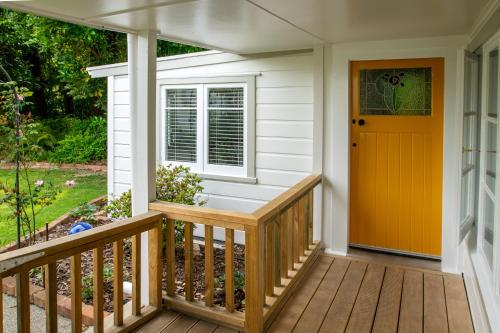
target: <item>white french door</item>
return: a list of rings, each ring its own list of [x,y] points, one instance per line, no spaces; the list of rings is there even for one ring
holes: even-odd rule
[[[500,305],[500,184],[500,180],[498,176],[500,171],[500,161],[498,151],[500,140],[498,125],[500,108],[499,101],[499,80],[500,74],[499,63],[500,33],[494,38],[484,45],[482,51],[482,94],[481,101],[482,111],[481,142],[481,160],[478,231],[477,238],[477,253],[482,264],[486,284],[495,302]]]
[[[480,117],[480,103],[479,82],[480,60],[479,56],[473,53],[466,52],[464,62],[464,97],[463,120],[461,173],[462,177],[461,182],[460,234],[460,240],[464,238],[477,220],[477,205],[479,166],[479,140],[478,133]]]

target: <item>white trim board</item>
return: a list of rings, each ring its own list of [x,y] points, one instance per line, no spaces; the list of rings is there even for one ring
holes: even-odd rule
[[[326,81],[325,86],[325,112],[324,117],[325,127],[324,182],[325,192],[323,240],[330,252],[345,253],[348,247],[349,213],[350,135],[349,130],[350,109],[349,100],[349,74],[350,60],[372,60],[441,57],[445,58],[445,66],[443,162],[443,171],[442,248],[442,270],[446,272],[458,272],[458,231],[459,186],[460,172],[459,168],[460,146],[460,130],[459,125],[462,114],[458,104],[457,90],[464,83],[459,71],[458,50],[463,49],[467,41],[467,36],[451,36],[447,37],[336,44],[331,46],[327,52],[325,68]]]

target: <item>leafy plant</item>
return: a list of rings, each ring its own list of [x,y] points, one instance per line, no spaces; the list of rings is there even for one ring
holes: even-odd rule
[[[191,173],[189,167],[168,165],[158,167],[156,174],[156,196],[158,200],[189,205],[204,205],[206,201],[199,200],[198,195],[204,190],[201,185],[202,179],[194,173]],[[131,190],[125,192],[119,197],[110,201],[106,209],[109,215],[114,218],[128,218],[132,216],[131,205]],[[175,223],[175,236],[177,244],[182,242],[184,234],[184,223],[177,221]]]
[[[106,212],[113,218],[118,219],[125,218],[129,218],[132,216],[131,199],[131,190],[128,190],[120,195],[120,196],[110,201],[106,207]]]
[[[245,277],[243,272],[239,271],[235,271],[234,274],[234,286],[235,290],[241,289],[242,290],[244,289],[245,281]],[[226,277],[225,274],[224,274],[214,279],[215,284],[218,288],[222,288],[224,286]]]
[[[93,297],[93,291],[94,287],[93,282],[93,277],[90,273],[90,275],[84,275],[82,278],[82,299],[85,300],[91,300]],[[113,271],[113,267],[110,263],[105,263],[103,267],[103,279],[104,283],[110,283],[112,282],[114,277]]]
[[[23,180],[26,186],[17,190],[16,183],[11,184],[6,181],[0,182],[0,205],[5,204],[12,212],[7,218],[21,221],[19,226],[20,230],[19,239],[22,234],[29,245],[35,243],[36,223],[38,213],[44,208],[51,205],[60,192],[60,188],[54,185],[49,181],[31,179],[29,171],[32,162],[45,150],[40,144],[40,134],[37,127],[32,121],[30,114],[21,114],[20,109],[24,104],[24,96],[31,94],[26,89],[17,87],[15,82],[0,83],[0,108],[1,112],[0,125],[0,152],[4,158],[12,160],[17,159],[19,166],[19,178]]]
[[[97,209],[98,209],[96,205],[91,203],[86,203],[79,206],[73,210],[69,213],[69,216],[73,218],[83,220],[87,222],[94,222],[95,220],[94,214],[96,213]]]
[[[47,155],[49,162],[60,163],[85,163],[102,160],[106,159],[106,145],[107,135],[106,120],[101,117],[94,117],[83,121],[73,119],[74,124],[67,136],[57,143],[54,149]]]

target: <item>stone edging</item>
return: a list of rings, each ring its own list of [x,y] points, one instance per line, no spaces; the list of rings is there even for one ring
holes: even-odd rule
[[[58,225],[61,223],[64,223],[68,221],[71,217],[69,216],[69,212],[49,223],[48,228],[49,233]],[[15,250],[17,246],[16,242],[14,241],[4,247],[0,248],[0,253],[2,253],[10,251]],[[99,204],[106,201],[107,199],[107,195],[103,195],[89,202],[89,204]],[[35,238],[39,238],[45,236],[46,228],[42,227],[35,233]]]
[[[34,284],[30,283],[29,287],[30,303],[35,305],[43,309],[45,308],[46,298],[44,289]],[[60,316],[67,318],[71,318],[71,298],[57,294],[57,311]],[[5,294],[15,297],[16,295],[16,279],[11,276],[2,279],[2,289]],[[94,319],[93,318],[93,306],[82,303],[82,323],[86,326],[93,326]],[[111,314],[105,311],[104,312],[104,318]]]

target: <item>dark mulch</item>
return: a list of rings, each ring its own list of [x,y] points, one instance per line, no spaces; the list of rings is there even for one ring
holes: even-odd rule
[[[113,249],[112,244],[107,244],[104,248],[104,311],[113,312]],[[205,255],[204,246],[195,244],[194,263],[194,291],[196,300],[204,301],[205,275]],[[225,302],[225,295],[223,279],[225,267],[224,260],[225,252],[224,248],[214,248],[214,274],[215,282],[214,303],[223,306]],[[92,288],[93,258],[92,251],[82,253],[82,299],[85,304],[92,305]],[[67,296],[71,296],[70,273],[70,259],[68,258],[57,262],[57,279],[58,293]],[[184,252],[182,246],[176,246],[176,290],[179,295],[184,295]],[[131,281],[132,266],[131,261],[131,240],[127,238],[124,242],[124,281]],[[241,282],[244,275],[240,274],[240,279],[235,278],[235,307],[241,312],[244,308],[244,287],[242,283],[238,284],[237,280]],[[234,245],[234,265],[235,271],[244,272],[244,245]],[[77,221],[72,220],[59,224],[49,235],[49,240],[66,236],[70,227]],[[30,272],[31,282],[39,286],[43,286],[42,269],[35,269]],[[97,212],[94,227],[113,222],[106,217],[104,212]],[[164,262],[164,271],[163,288],[166,289],[166,262]],[[36,241],[42,243],[45,239]],[[124,299],[125,304],[130,299]]]

